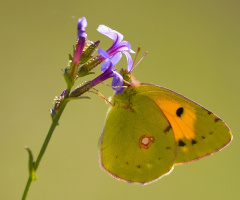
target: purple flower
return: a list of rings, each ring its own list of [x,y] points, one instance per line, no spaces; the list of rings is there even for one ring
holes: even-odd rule
[[[78,20],[78,42],[76,46],[76,48],[73,59],[73,63],[78,63],[81,57],[83,49],[85,45],[85,43],[87,36],[85,29],[87,26],[87,22],[85,17],[84,17]]]
[[[127,41],[123,41],[123,35],[120,33],[104,25],[100,25],[97,29],[99,32],[107,36],[113,40],[113,43],[111,47],[106,51],[109,56],[110,57],[111,57],[117,53],[119,52],[124,53],[127,59],[127,63],[128,63],[127,67],[128,71],[131,71],[133,62],[131,57],[129,53],[135,53],[135,52],[131,50],[131,46],[129,42]],[[106,57],[102,56],[102,61],[106,59]]]
[[[116,31],[111,29],[104,25],[100,25],[97,29],[99,32],[107,36],[113,40],[112,46],[108,50],[98,49],[99,56],[94,59],[84,66],[91,67],[95,67],[96,63],[98,64],[105,61],[101,66],[102,74],[93,80],[88,83],[89,87],[94,86],[104,81],[109,78],[113,77],[112,85],[114,90],[116,90],[116,93],[121,93],[124,89],[124,81],[122,76],[114,68],[121,58],[122,57],[122,53],[126,56],[127,60],[127,71],[131,73],[133,62],[130,53],[136,53],[131,50],[131,44],[127,41],[123,41],[123,35]],[[78,20],[78,41],[72,62],[74,65],[72,66],[77,66],[79,64],[85,44],[87,35],[85,31],[87,25],[87,21],[84,17]],[[71,93],[75,95],[81,92],[81,86],[74,92]]]
[[[117,63],[118,63],[122,56],[121,52],[116,53],[111,59],[109,54],[108,56],[108,53],[102,49],[99,49],[98,53],[103,57],[107,59],[106,62],[103,63],[101,67],[101,71],[104,73],[107,70],[111,69],[112,71],[112,75],[113,79],[112,84],[113,88],[116,92],[116,94],[120,93],[125,89],[121,86],[124,86],[123,78],[121,74],[120,74],[115,70],[113,70],[113,66],[112,68],[110,64],[109,66],[109,61],[111,62],[114,67]]]
[[[122,76],[114,69],[115,65],[118,63],[122,56],[123,55],[119,52],[118,52],[110,58],[107,54],[106,57],[107,55],[106,61],[102,64],[101,69],[103,73],[99,76],[95,78],[95,79],[91,81],[92,85],[93,86],[94,86],[104,81],[109,78],[113,77],[113,81],[112,84],[117,84],[123,82]],[[105,51],[103,50],[99,50],[100,52],[101,53],[101,51]],[[104,55],[104,54],[100,54],[100,55]]]
[[[122,53],[126,55],[127,61],[127,71],[130,72],[132,71],[132,67],[133,63],[130,53],[135,53],[135,52],[131,50],[131,46],[129,42],[127,41],[123,41],[123,35],[120,33],[104,25],[100,25],[97,29],[99,32],[107,36],[113,40],[113,43],[111,47],[106,51],[102,50],[104,49],[99,49],[98,53],[100,54],[100,58],[101,58],[103,62],[106,58],[107,59],[109,60],[110,58],[113,63],[115,59],[112,60],[112,56]],[[122,75],[121,75],[112,68],[112,74],[111,74],[113,78],[112,84],[113,88],[116,92],[116,94],[122,93],[124,89],[124,84]],[[102,64],[101,69],[103,73],[107,70],[111,70],[108,68],[109,64],[107,60],[106,62]],[[121,58],[119,55],[119,59]]]

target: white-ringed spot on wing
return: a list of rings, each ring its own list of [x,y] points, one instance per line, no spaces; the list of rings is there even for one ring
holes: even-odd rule
[[[154,137],[150,135],[143,135],[139,140],[139,147],[144,149],[148,149],[154,141]]]

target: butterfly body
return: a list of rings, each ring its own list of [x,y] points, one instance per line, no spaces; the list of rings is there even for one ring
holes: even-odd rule
[[[225,146],[230,143],[232,136],[230,131],[226,124],[218,117],[201,106],[186,98],[170,90],[156,85],[146,84],[139,84],[135,85],[131,85],[120,94],[113,96],[111,100],[112,106],[110,106],[106,119],[105,126],[100,139],[100,155],[103,168],[115,177],[128,182],[147,183],[151,182],[170,172],[174,165],[189,162],[211,154],[221,149]]]

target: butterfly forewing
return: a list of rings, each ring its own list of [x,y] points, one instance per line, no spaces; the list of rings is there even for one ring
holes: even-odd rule
[[[157,104],[164,114],[170,123],[174,133],[177,149],[177,155],[176,159],[175,164],[183,163],[195,160],[211,154],[221,149],[231,142],[232,136],[230,130],[224,122],[218,117],[214,114],[207,110],[201,106],[186,98],[172,91],[165,88],[154,85],[147,84],[143,84],[138,87],[139,93],[146,96],[150,98]]]

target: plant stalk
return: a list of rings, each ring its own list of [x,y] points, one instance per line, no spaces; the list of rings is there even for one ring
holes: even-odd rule
[[[65,94],[64,99],[60,106],[58,111],[54,117],[52,121],[52,123],[49,130],[44,142],[38,156],[34,166],[36,172],[39,165],[47,147],[53,133],[57,125],[62,113],[68,102],[68,100],[66,99],[69,95],[70,91],[70,88],[68,88]],[[22,199],[23,200],[25,200],[27,196],[28,192],[32,182],[32,178],[29,174],[29,177],[23,194]]]

